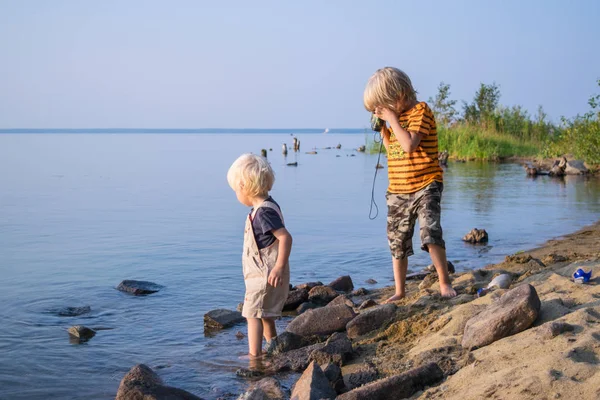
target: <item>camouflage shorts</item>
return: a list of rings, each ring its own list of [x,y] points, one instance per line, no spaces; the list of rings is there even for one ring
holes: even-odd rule
[[[413,254],[412,238],[415,224],[418,217],[420,228],[421,249],[428,251],[427,245],[435,244],[445,248],[445,243],[442,237],[441,216],[441,196],[443,189],[443,183],[434,181],[423,189],[411,194],[396,194],[388,192],[386,196],[388,207],[387,230],[389,245],[393,257],[399,259],[405,258]]]

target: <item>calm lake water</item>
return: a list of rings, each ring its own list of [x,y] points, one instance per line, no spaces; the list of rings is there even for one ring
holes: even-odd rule
[[[225,178],[232,161],[243,152],[259,153],[261,148],[274,148],[268,155],[277,175],[273,196],[281,205],[294,242],[291,261],[292,284],[316,279],[326,283],[342,274],[351,274],[356,287],[378,287],[391,284],[392,273],[385,232],[385,168],[377,176],[375,192],[380,211],[377,219],[371,222],[368,217],[376,155],[360,154],[352,150],[365,142],[364,134],[301,134],[302,153],[281,156],[281,143],[292,144],[291,136],[283,134],[113,135],[0,135],[0,399],[114,398],[120,379],[134,365],[142,362],[156,369],[166,383],[208,398],[239,392],[247,384],[233,373],[246,362],[237,358],[246,352],[246,341],[234,338],[238,330],[245,332],[244,324],[209,337],[203,334],[203,313],[215,308],[234,308],[244,298],[240,262],[244,221],[248,209],[238,203]],[[528,179],[520,166],[512,164],[451,163],[445,173],[442,220],[449,257],[459,269],[479,268],[501,260],[505,255],[537,246],[551,238],[572,232],[600,218],[600,185],[597,178]],[[114,289],[122,279],[150,280],[166,286],[161,292],[145,297],[131,297]],[[85,344],[71,344],[66,329],[75,324],[106,328]],[[460,238],[473,227],[486,228],[491,238],[488,246],[465,245]],[[59,317],[53,311],[62,307],[91,305],[92,313],[78,317]],[[427,253],[419,252],[410,259],[410,268],[415,271],[429,264]],[[378,285],[363,284],[368,277],[378,280]],[[342,150],[322,148],[342,143]],[[316,147],[318,155],[303,154]],[[299,167],[285,166],[295,160]]]

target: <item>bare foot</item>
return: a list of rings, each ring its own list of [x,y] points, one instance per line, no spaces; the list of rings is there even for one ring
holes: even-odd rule
[[[450,284],[440,284],[440,288],[441,296],[445,298],[452,298],[456,296],[457,296],[457,294]]]
[[[384,300],[383,304],[386,304],[401,300],[402,299],[406,296],[405,295],[404,293],[400,294],[396,294],[385,301]]]

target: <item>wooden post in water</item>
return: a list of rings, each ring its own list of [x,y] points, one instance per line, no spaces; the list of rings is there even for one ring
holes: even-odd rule
[[[288,152],[287,147],[288,146],[284,143],[283,142],[282,149],[282,153],[285,157],[286,156]]]
[[[267,158],[267,150],[265,149],[261,149],[261,153],[262,157]]]

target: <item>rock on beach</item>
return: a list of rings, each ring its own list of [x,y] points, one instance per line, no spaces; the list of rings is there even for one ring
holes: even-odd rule
[[[303,336],[320,335],[328,335],[338,331],[343,331],[347,323],[351,321],[356,315],[352,308],[342,303],[342,305],[338,305],[309,310],[295,318],[287,327],[287,331]]]
[[[185,400],[203,400],[199,397],[191,393],[184,390],[164,385],[162,380],[154,371],[144,364],[140,364],[133,367],[123,378],[119,386],[115,400]]]

